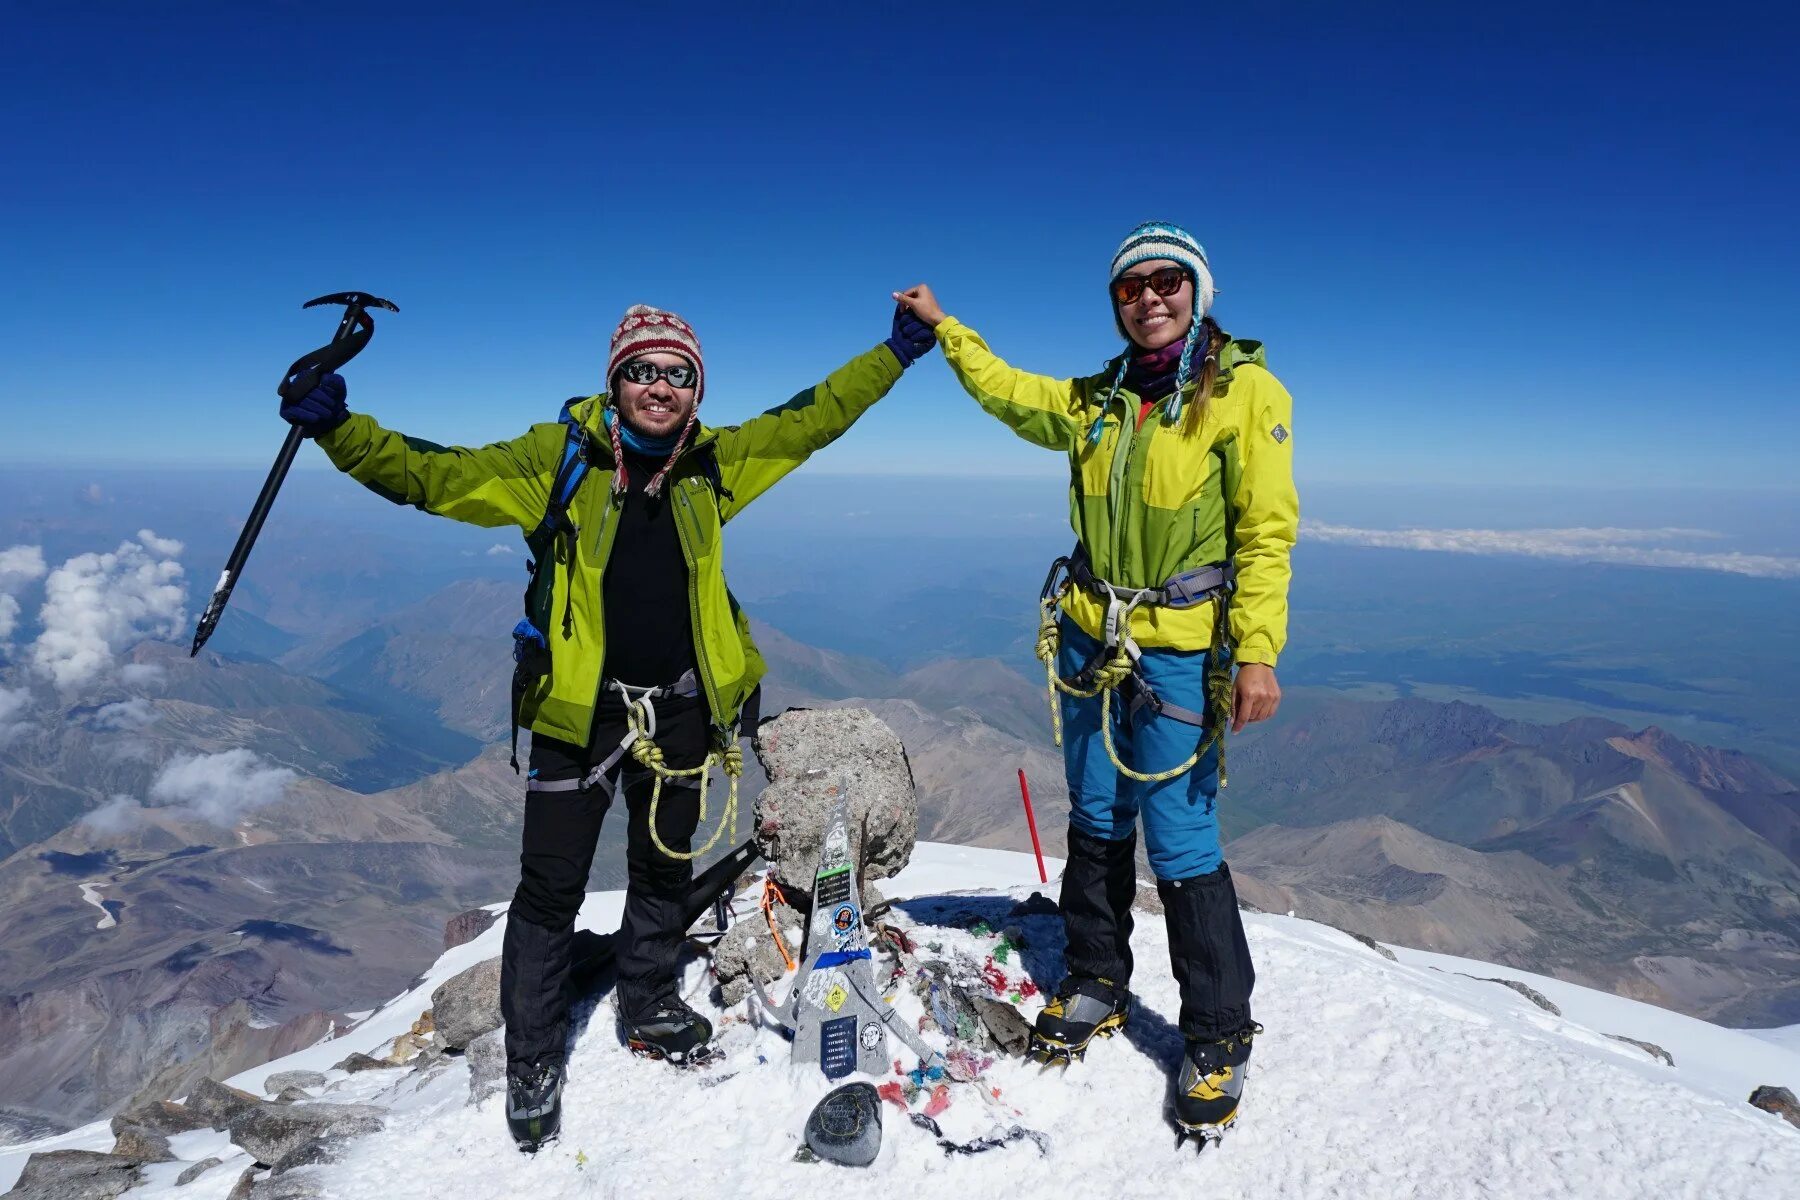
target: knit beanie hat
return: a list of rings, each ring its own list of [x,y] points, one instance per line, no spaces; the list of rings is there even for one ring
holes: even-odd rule
[[[647,353],[670,352],[687,359],[696,372],[695,403],[668,459],[646,487],[649,496],[658,496],[665,479],[685,445],[696,423],[699,403],[704,393],[704,369],[699,341],[691,326],[675,313],[639,304],[629,307],[612,337],[606,379],[608,391],[615,389],[617,372],[630,359]],[[613,446],[615,466],[614,491],[623,493],[629,484],[625,456],[617,421],[608,421]]]
[[[1193,355],[1203,327],[1203,320],[1210,311],[1215,297],[1215,289],[1205,249],[1192,234],[1173,222],[1151,221],[1140,224],[1129,233],[1114,255],[1109,276],[1109,284],[1138,264],[1153,260],[1173,260],[1188,273],[1194,284],[1194,309],[1177,368],[1175,389],[1165,412],[1165,420],[1170,423],[1179,420],[1184,403],[1182,390],[1193,375]],[[1122,384],[1131,356],[1128,352],[1119,361],[1113,383],[1115,389]],[[1116,303],[1112,306],[1116,329],[1127,342],[1131,342]]]

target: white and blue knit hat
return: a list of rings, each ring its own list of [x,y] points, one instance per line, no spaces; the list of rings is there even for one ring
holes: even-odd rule
[[[1108,279],[1109,285],[1136,264],[1153,260],[1164,259],[1176,262],[1189,273],[1195,284],[1196,300],[1194,316],[1196,321],[1208,314],[1212,308],[1215,290],[1205,249],[1191,233],[1171,222],[1151,221],[1138,225],[1126,238],[1115,253]]]
[[[1121,244],[1112,261],[1109,284],[1136,265],[1150,260],[1171,260],[1188,272],[1194,283],[1195,305],[1178,369],[1176,390],[1165,412],[1165,420],[1171,423],[1179,420],[1183,405],[1182,389],[1192,376],[1192,357],[1206,316],[1211,310],[1215,296],[1215,288],[1205,249],[1192,234],[1173,222],[1149,221],[1134,228]],[[1113,311],[1118,332],[1129,344],[1130,340],[1115,303]],[[1115,390],[1123,379],[1127,357],[1121,357],[1114,381]]]

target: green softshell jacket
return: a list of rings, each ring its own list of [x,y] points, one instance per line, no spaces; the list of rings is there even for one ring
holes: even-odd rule
[[[903,369],[891,350],[882,345],[849,361],[816,386],[737,426],[701,427],[665,482],[689,572],[690,617],[702,684],[720,743],[734,736],[741,709],[766,671],[747,620],[725,583],[721,540],[723,525],[816,451],[833,442],[894,385]],[[355,415],[317,440],[335,466],[390,501],[483,527],[514,525],[529,535],[544,516],[568,432],[561,422],[536,423],[521,437],[476,448],[441,446],[386,429],[366,414]],[[551,653],[552,668],[524,697],[520,721],[535,733],[586,746],[604,673],[606,628],[602,583],[617,526],[611,443],[603,423],[605,393],[573,403],[569,416],[589,432],[593,466],[567,511],[577,535],[554,539],[539,571],[552,571],[551,621],[542,625]]]

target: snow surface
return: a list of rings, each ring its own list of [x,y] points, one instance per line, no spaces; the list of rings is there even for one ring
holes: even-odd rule
[[[390,1111],[385,1132],[355,1142],[317,1177],[327,1196],[378,1200],[643,1196],[787,1200],[826,1187],[848,1195],[1067,1195],[1165,1198],[1203,1188],[1209,1197],[1740,1197],[1792,1195],[1800,1172],[1800,1132],[1744,1102],[1754,1082],[1800,1087],[1800,1051],[1755,1032],[1726,1030],[1645,1005],[1522,972],[1402,949],[1395,964],[1331,928],[1290,917],[1246,915],[1259,976],[1255,1011],[1268,1031],[1258,1040],[1243,1119],[1219,1149],[1177,1151],[1164,1112],[1181,1047],[1162,921],[1140,913],[1136,934],[1138,1006],[1128,1030],[1064,1073],[1005,1059],[986,1070],[984,1085],[952,1084],[942,1126],[959,1141],[1014,1122],[1048,1135],[1047,1155],[1024,1141],[978,1156],[948,1156],[888,1104],[882,1154],[866,1171],[792,1162],[807,1111],[830,1087],[815,1067],[788,1067],[789,1045],[743,1006],[717,1014],[703,960],[687,967],[689,1001],[714,1012],[724,1062],[689,1073],[634,1058],[622,1046],[604,998],[572,1051],[564,1137],[533,1158],[518,1154],[505,1133],[499,1096],[468,1108],[466,1067],[454,1059],[436,1076],[389,1070],[348,1076],[329,1068],[353,1050],[377,1053],[416,1018],[442,980],[500,951],[501,925],[444,955],[421,983],[345,1035],[234,1078],[250,1091],[275,1070],[316,1069],[332,1076],[326,1099],[384,1104]],[[974,918],[1022,931],[1024,945],[998,966],[1008,990],[1053,985],[1062,967],[1057,917],[1007,918],[1013,901],[1041,889],[1030,855],[923,844],[903,875],[882,885],[925,955],[982,967],[1001,942]],[[152,1166],[132,1198],[222,1200],[249,1161],[220,1134],[202,1131],[172,1140],[181,1159],[227,1159],[185,1189],[172,1186],[186,1162]],[[103,1121],[59,1137],[0,1150],[0,1187],[10,1186],[32,1150],[111,1147]],[[1523,979],[1564,1009],[1556,1018],[1509,989],[1454,972]],[[622,894],[590,895],[581,924],[614,928]],[[1657,1042],[1676,1058],[1672,1069],[1605,1033]],[[911,1021],[920,1009],[904,986],[896,1006]]]

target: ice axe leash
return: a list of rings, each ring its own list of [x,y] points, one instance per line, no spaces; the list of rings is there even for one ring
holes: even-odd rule
[[[308,301],[303,308],[334,304],[345,305],[345,312],[331,341],[291,363],[277,390],[283,400],[292,402],[308,395],[326,377],[354,358],[370,342],[375,324],[367,309],[379,308],[398,313],[398,307],[390,301],[362,292],[346,292],[324,296]],[[297,426],[289,430],[196,628],[190,657],[196,656],[213,634],[305,435]]]

